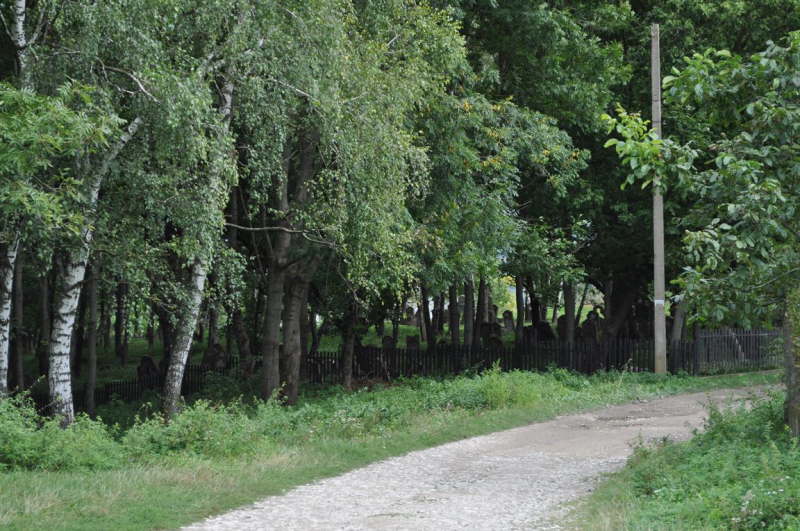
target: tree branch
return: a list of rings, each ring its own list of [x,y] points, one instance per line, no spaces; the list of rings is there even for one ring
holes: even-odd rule
[[[0,21],[1,21],[6,34],[9,38],[9,39],[13,41],[13,39],[11,31],[5,18],[1,11],[0,14]]]
[[[127,76],[136,83],[140,91],[146,95],[155,102],[160,104],[161,102],[148,91],[141,80],[137,76],[130,72],[118,68],[105,65],[101,61],[101,67],[105,70],[116,72]]]

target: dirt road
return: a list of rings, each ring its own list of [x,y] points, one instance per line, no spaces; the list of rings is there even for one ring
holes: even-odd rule
[[[587,413],[563,416],[549,421],[464,440],[386,460],[342,475],[295,488],[284,495],[267,498],[254,504],[207,520],[186,528],[193,530],[437,530],[468,529],[473,530],[558,529],[558,522],[567,509],[564,504],[588,493],[602,474],[622,466],[631,451],[631,444],[640,438],[650,440],[666,437],[674,440],[690,438],[692,428],[702,426],[708,400],[718,403],[747,396],[749,390],[722,390],[708,393],[698,393],[609,407]]]

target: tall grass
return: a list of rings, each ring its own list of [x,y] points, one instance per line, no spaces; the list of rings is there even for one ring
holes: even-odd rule
[[[104,410],[107,420],[79,417],[74,426],[61,431],[52,420],[38,416],[30,401],[18,398],[0,402],[0,527],[27,529],[131,529],[175,527],[313,479],[340,473],[379,459],[461,438],[516,426],[571,411],[683,391],[776,382],[778,374],[732,375],[714,378],[617,373],[584,376],[557,369],[544,373],[502,372],[496,367],[481,374],[439,380],[414,378],[349,393],[337,387],[307,391],[297,406],[285,407],[274,401],[243,400],[234,396],[240,389],[235,382],[222,379],[209,389],[212,394],[192,400],[169,426],[163,422],[153,404],[114,404]]]
[[[800,530],[800,447],[797,440],[791,437],[783,423],[783,393],[775,393],[766,397],[754,398],[749,407],[743,406],[730,410],[711,409],[704,431],[687,442],[678,444],[665,442],[655,446],[637,448],[627,467],[614,476],[595,493],[578,515],[579,527],[590,529],[744,529]]]

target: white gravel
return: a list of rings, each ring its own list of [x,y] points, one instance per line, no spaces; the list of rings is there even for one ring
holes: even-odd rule
[[[256,503],[184,528],[194,530],[473,530],[556,529],[570,502],[590,492],[604,473],[621,467],[630,453],[632,441],[663,438],[684,439],[691,435],[692,428],[701,426],[709,399],[719,403],[731,398],[746,396],[746,391],[726,390],[685,395],[612,407],[455,442],[379,462],[342,475],[295,488],[283,495],[270,497]]]

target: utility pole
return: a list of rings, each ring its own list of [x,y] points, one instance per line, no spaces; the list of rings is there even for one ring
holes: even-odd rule
[[[663,198],[660,182],[654,179],[653,188],[653,220],[654,254],[654,350],[655,357],[654,368],[657,374],[663,374],[667,373],[666,352],[665,290],[664,226],[663,205]],[[661,101],[660,41],[660,33],[659,24],[653,24],[651,30],[651,76],[652,98],[652,120],[654,129],[659,138],[662,136]]]

